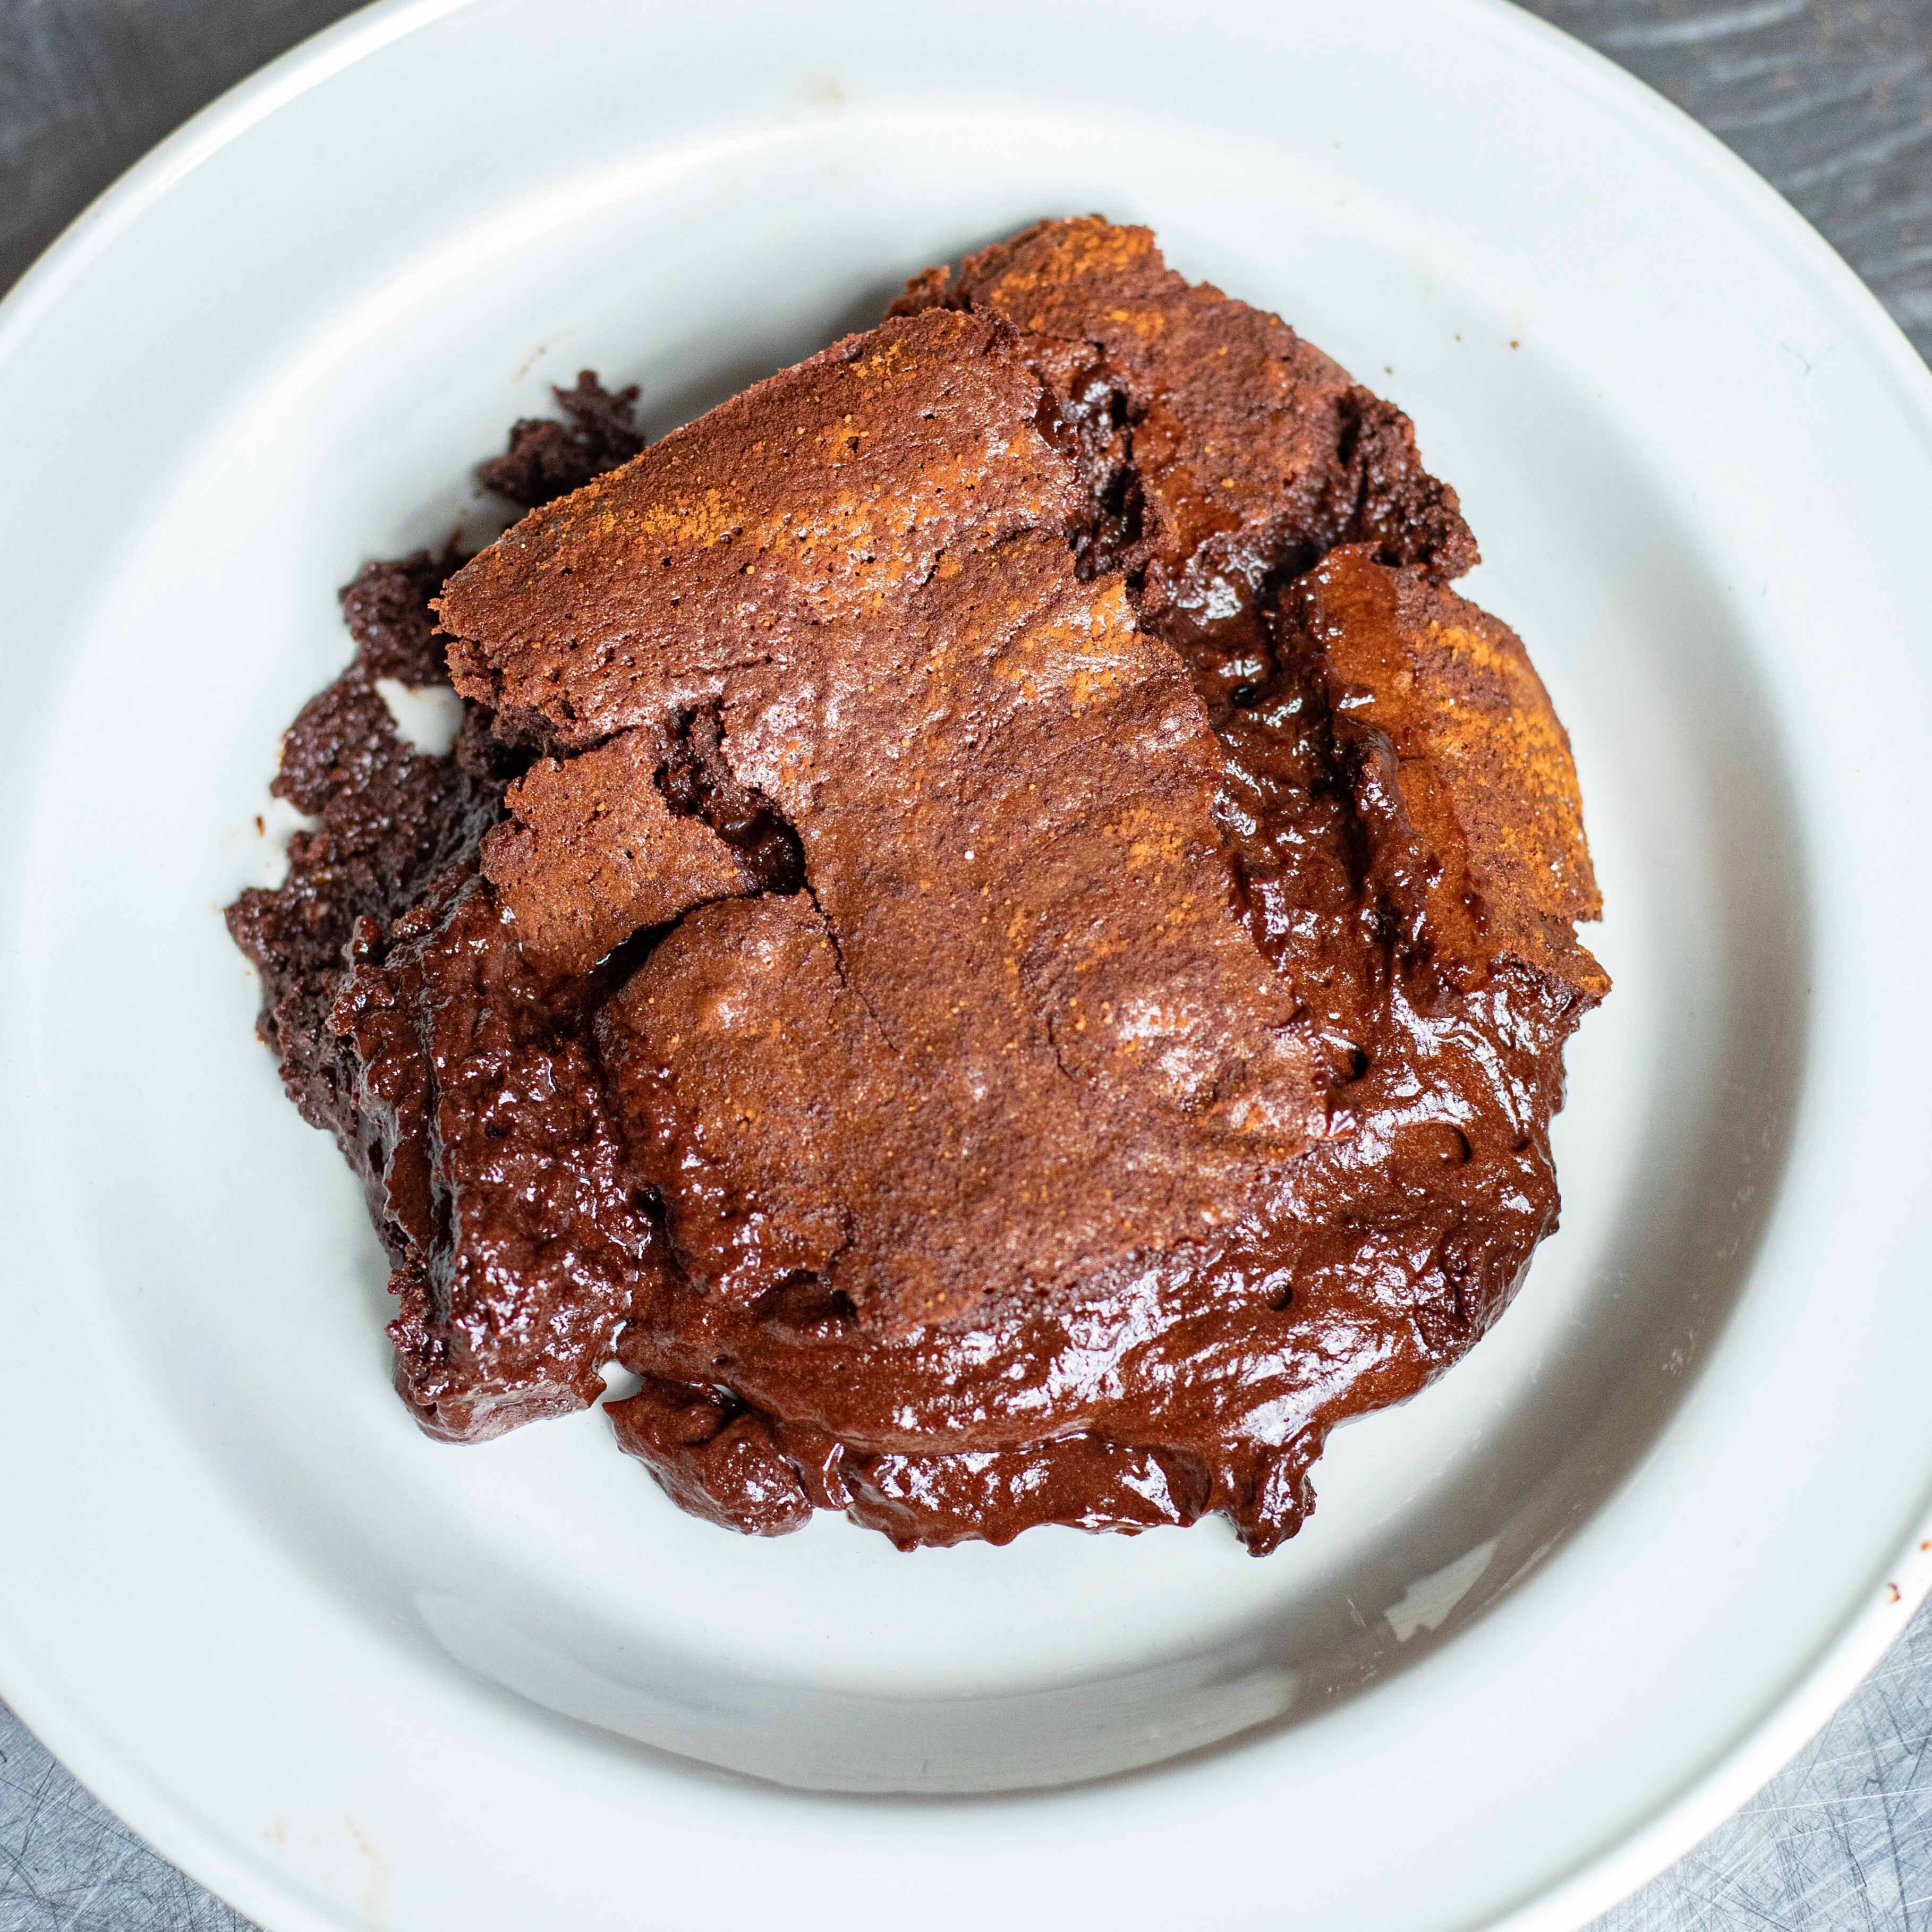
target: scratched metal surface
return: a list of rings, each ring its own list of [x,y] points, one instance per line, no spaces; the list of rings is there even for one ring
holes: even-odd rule
[[[1932,0],[1533,0],[1533,10],[1587,40],[1680,103],[1772,180],[1828,236],[1932,358]],[[1932,1932],[1932,1606],[1927,1608],[1852,1702],[1796,1762],[1680,1864],[1600,1920],[1591,1932]],[[346,10],[340,0],[0,0],[0,288],[10,284],[73,214],[143,151],[224,87]],[[72,1779],[0,1703],[0,1932],[233,1932],[248,1924],[150,1850]]]

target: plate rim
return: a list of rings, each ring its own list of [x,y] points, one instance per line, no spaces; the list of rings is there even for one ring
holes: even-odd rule
[[[1914,1526],[1881,1565],[1892,1594],[1874,1601],[1862,1586],[1850,1592],[1835,1634],[1798,1664],[1770,1702],[1721,1750],[1690,1770],[1639,1821],[1516,1902],[1466,1925],[1466,1932],[1569,1932],[1656,1876],[1735,1812],[1814,1737],[1859,1685],[1932,1592],[1932,1470],[1927,1470]],[[1830,310],[1881,374],[1932,466],[1932,371],[1891,314],[1828,240],[1781,194],[1711,131],[1634,74],[1569,33],[1508,0],[1448,0],[1466,16],[1535,46],[1605,101],[1637,136],[1672,146],[1820,306]],[[15,353],[88,266],[203,163],[261,121],[393,43],[478,4],[479,0],[372,0],[234,84],[141,157],[76,216],[0,299],[0,380]],[[124,1757],[79,1697],[56,1688],[0,1618],[0,1694],[57,1761],[160,1854],[228,1904],[278,1932],[360,1932],[364,1922],[284,1879],[202,1818],[192,1803]]]

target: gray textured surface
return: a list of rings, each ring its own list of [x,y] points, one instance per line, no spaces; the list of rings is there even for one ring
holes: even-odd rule
[[[1932,358],[1932,0],[1534,0],[1534,10],[1594,44],[1683,105],[1772,180],[1830,238]],[[1932,1606],[1928,1607],[1857,1696],[1796,1762],[1694,1853],[1600,1922],[1594,1932],[1932,1932]],[[9,284],[76,212],[143,150],[224,86],[348,9],[332,0],[0,0],[0,287]],[[247,1924],[146,1848],[63,1771],[0,1705],[0,1932],[230,1932]]]

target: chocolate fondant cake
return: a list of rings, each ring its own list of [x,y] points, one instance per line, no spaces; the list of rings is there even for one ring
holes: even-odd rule
[[[393,1258],[398,1385],[427,1430],[466,1442],[598,1400],[614,1358],[641,1385],[606,1406],[620,1439],[684,1508],[763,1534],[833,1508],[910,1547],[1060,1523],[1129,1531],[1223,1511],[1256,1553],[1291,1535],[1312,1506],[1307,1471],[1336,1421],[1409,1395],[1466,1351],[1506,1305],[1558,1210],[1547,1142],[1567,1036],[1608,985],[1573,928],[1599,910],[1567,740],[1519,640],[1448,586],[1477,560],[1454,491],[1422,469],[1410,423],[1274,317],[1167,270],[1150,233],[1094,218],[1049,222],[911,284],[886,319],[643,448],[626,392],[560,391],[566,422],[520,424],[484,480],[532,512],[480,555],[370,566],[344,595],[356,656],[290,729],[275,790],[313,817],[279,890],[244,892],[229,921],[264,978],[262,1030],[305,1118],[336,1132]],[[378,681],[453,682],[466,718],[447,758],[398,737]]]

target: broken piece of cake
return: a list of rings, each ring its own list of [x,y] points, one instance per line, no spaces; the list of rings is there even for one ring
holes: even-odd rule
[[[393,1258],[398,1386],[431,1433],[465,1442],[596,1402],[614,1358],[641,1385],[607,1406],[620,1441],[686,1510],[763,1534],[836,1509],[904,1546],[1008,1538],[1041,1522],[1130,1532],[1222,1512],[1257,1554],[1292,1534],[1312,1506],[1307,1472],[1336,1422],[1410,1395],[1468,1349],[1506,1306],[1558,1209],[1547,1142],[1567,1036],[1608,984],[1574,929],[1599,913],[1568,740],[1519,640],[1448,586],[1477,559],[1454,491],[1423,470],[1410,423],[1274,317],[1169,271],[1147,231],[1090,218],[1049,222],[911,284],[886,319],[640,450],[627,392],[559,392],[569,424],[521,424],[485,478],[536,508],[477,557],[370,566],[346,594],[357,658],[290,730],[276,788],[320,821],[292,843],[287,883],[242,896],[230,925],[264,977],[262,1030],[305,1117],[336,1132]],[[448,676],[467,711],[455,750],[436,759],[396,737],[374,685]]]

